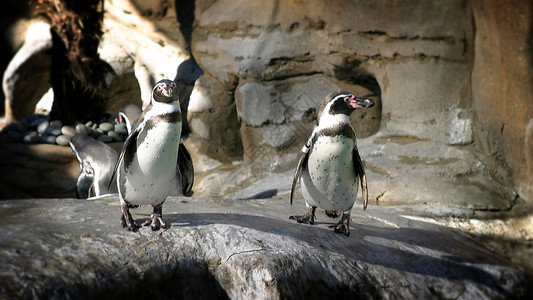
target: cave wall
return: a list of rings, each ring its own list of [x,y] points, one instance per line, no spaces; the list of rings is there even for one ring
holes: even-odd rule
[[[487,175],[514,189],[519,197],[532,201],[533,146],[532,33],[531,2],[518,2],[464,0],[438,1],[336,1],[315,0],[305,1],[183,0],[175,1],[115,0],[106,2],[105,32],[99,55],[113,66],[118,75],[112,83],[118,90],[110,93],[112,111],[118,110],[123,103],[133,101],[146,104],[153,82],[163,77],[176,78],[181,64],[192,60],[196,68],[188,68],[196,81],[187,82],[191,94],[187,112],[191,133],[188,142],[196,156],[225,163],[241,160],[248,165],[271,171],[282,171],[293,167],[316,117],[316,107],[327,93],[339,89],[349,90],[361,96],[373,97],[377,104],[373,109],[354,113],[351,118],[359,138],[374,136],[389,136],[411,141],[432,141],[447,147],[461,147],[482,157]],[[18,80],[12,91],[26,91],[31,75],[24,81]],[[20,111],[28,111],[25,101],[13,101]]]
[[[475,57],[472,77],[473,109],[475,113],[475,134],[477,143],[500,182],[511,179],[520,197],[533,201],[533,8],[533,1],[513,1],[512,5],[505,1],[496,0],[484,1],[476,1],[472,2],[476,29],[475,48]]]

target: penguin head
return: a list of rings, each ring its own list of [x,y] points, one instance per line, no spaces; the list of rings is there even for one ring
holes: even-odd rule
[[[361,108],[369,108],[374,106],[374,102],[371,98],[366,98],[358,97],[349,92],[345,91],[336,91],[338,92],[333,92],[327,95],[324,100],[319,107],[317,113],[318,118],[317,121],[318,122],[323,114],[334,115],[338,115],[340,114],[349,116],[354,110]]]
[[[171,103],[177,101],[178,97],[178,92],[176,89],[176,83],[171,80],[167,79],[163,79],[158,82],[153,89],[152,94],[152,99],[157,102],[167,103]]]

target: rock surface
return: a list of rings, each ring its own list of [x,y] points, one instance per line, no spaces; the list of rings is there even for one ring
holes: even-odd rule
[[[67,199],[0,201],[0,266],[0,298],[56,298],[67,299],[124,297],[187,298],[254,298],[269,299],[292,298],[317,298],[347,296],[351,298],[452,298],[481,299],[519,298],[531,296],[531,278],[500,256],[485,250],[476,240],[458,231],[415,220],[405,208],[370,205],[366,212],[354,208],[351,237],[336,234],[326,227],[334,221],[318,211],[318,224],[314,226],[293,223],[287,216],[304,211],[303,203],[299,200],[295,206],[289,206],[287,197],[243,200],[230,199],[169,198],[162,213],[170,225],[169,229],[153,232],[146,227],[135,233],[120,228],[118,199],[116,195],[106,200],[84,201]],[[133,211],[134,218],[141,221],[149,217],[150,207],[142,207]]]

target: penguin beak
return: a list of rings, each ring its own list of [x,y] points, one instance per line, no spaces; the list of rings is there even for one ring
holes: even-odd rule
[[[162,94],[166,97],[172,97],[173,93],[173,91],[176,86],[174,83],[169,83],[171,84],[164,84],[162,91]]]
[[[353,109],[364,108],[369,108],[373,106],[374,106],[375,101],[369,98],[361,98],[353,95],[350,97],[346,98],[346,101],[350,107],[351,106]]]

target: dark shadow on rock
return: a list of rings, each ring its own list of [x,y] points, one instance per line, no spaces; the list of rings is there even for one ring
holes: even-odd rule
[[[503,288],[498,278],[486,270],[479,268],[474,264],[491,265],[509,265],[504,258],[475,247],[448,234],[430,230],[407,228],[388,228],[358,224],[352,224],[352,235],[348,237],[320,227],[286,222],[270,218],[259,216],[236,214],[205,213],[201,214],[165,214],[166,221],[177,227],[186,227],[216,224],[233,225],[275,234],[287,236],[305,243],[345,256],[354,260],[406,272],[451,280],[474,282],[494,291],[505,297],[512,297],[513,293]],[[369,241],[368,236],[383,241],[383,244]],[[427,255],[423,253],[431,254],[436,256]],[[352,240],[357,238],[358,242]]]
[[[179,92],[179,98],[180,106],[182,114],[182,137],[187,138],[191,132],[191,130],[187,120],[187,112],[191,94],[194,88],[195,83],[197,79],[201,77],[205,72],[200,68],[195,59],[191,57],[191,58],[181,63],[178,67],[176,76],[174,80],[176,82]]]
[[[264,199],[271,198],[277,195],[278,191],[278,189],[268,189],[270,190],[263,191],[256,194],[252,196],[246,198],[238,199],[241,200],[247,200]]]

